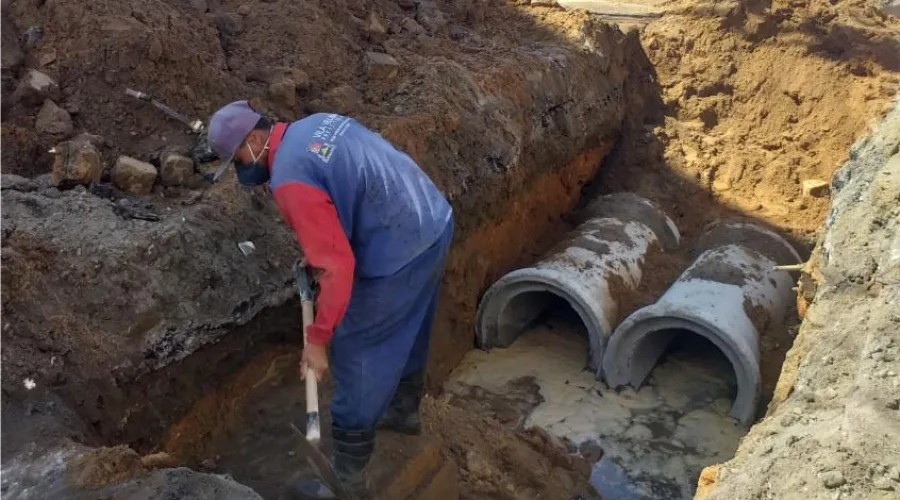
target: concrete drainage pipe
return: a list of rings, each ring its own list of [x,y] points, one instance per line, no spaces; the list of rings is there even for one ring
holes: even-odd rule
[[[718,347],[731,363],[737,378],[737,394],[730,414],[746,426],[753,422],[760,392],[759,335],[767,329],[781,325],[789,303],[793,297],[791,276],[786,272],[773,270],[774,265],[799,263],[800,257],[792,246],[776,234],[751,224],[739,222],[729,222],[716,226],[701,238],[700,247],[705,250],[655,304],[640,309],[623,321],[612,335],[602,365],[604,379],[612,387],[630,386],[639,387],[645,382],[661,356],[679,331],[686,331],[705,337]]]
[[[587,328],[590,344],[589,364],[598,377],[604,350],[618,314],[615,293],[610,290],[610,278],[618,277],[617,283],[634,288],[641,281],[643,260],[650,251],[671,251],[678,247],[680,236],[675,226],[662,210],[649,201],[631,193],[619,193],[598,198],[585,211],[586,221],[578,226],[568,237],[550,251],[546,257],[534,266],[514,271],[504,276],[487,290],[479,306],[476,323],[476,334],[479,348],[508,347],[517,337],[545,312],[554,296],[564,299],[577,313]]]

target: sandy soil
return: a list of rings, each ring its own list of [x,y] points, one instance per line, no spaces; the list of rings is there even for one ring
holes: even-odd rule
[[[661,104],[648,99],[644,113],[635,110],[630,119],[633,128],[595,182],[603,193],[629,189],[662,203],[690,241],[711,220],[725,216],[749,217],[781,231],[808,252],[829,208],[828,199],[802,195],[802,182],[813,178],[826,181],[847,157],[849,146],[883,115],[898,88],[900,64],[899,20],[881,15],[872,2],[858,0],[850,2],[718,2],[688,1],[667,3],[663,17],[649,21],[641,32],[641,42],[655,71],[650,77],[657,86]],[[654,116],[661,105],[665,117]]]
[[[854,147],[850,159],[835,176],[836,189],[832,211],[816,249],[814,263],[809,272],[816,277],[817,291],[784,366],[768,415],[749,432],[732,460],[704,471],[698,500],[746,500],[764,497],[791,500],[826,498],[885,500],[898,498],[900,475],[897,459],[900,454],[900,359],[900,220],[897,201],[900,197],[900,106],[896,106],[874,133]]]

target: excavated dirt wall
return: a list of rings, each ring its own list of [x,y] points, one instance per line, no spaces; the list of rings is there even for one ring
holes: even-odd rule
[[[347,113],[370,125],[417,159],[455,206],[457,228],[435,330],[431,372],[437,383],[472,345],[474,309],[479,291],[521,259],[538,252],[560,217],[572,209],[620,132],[631,90],[626,60],[639,49],[636,35],[627,36],[580,13],[494,1],[446,2],[279,1],[195,2],[134,0],[90,2],[3,2],[3,366],[3,459],[66,436],[90,445],[124,443],[148,452],[201,395],[212,393],[251,356],[300,337],[291,268],[299,249],[264,192],[239,189],[230,173],[218,186],[156,187],[151,195],[133,197],[110,186],[110,169],[119,153],[145,160],[161,148],[181,148],[189,141],[180,128],[155,110],[123,96],[125,86],[146,91],[186,114],[203,118],[229,100],[244,97],[284,120],[322,109]],[[89,188],[60,190],[50,185],[48,149],[57,141],[80,132],[92,133],[105,162],[102,180]],[[18,89],[31,68],[54,79],[59,87],[49,96],[70,119],[71,129],[48,127],[40,104],[23,99]],[[397,64],[376,65],[366,51],[389,53]],[[244,257],[236,243],[253,240],[258,252]],[[291,75],[291,90],[284,92],[283,75]]]
[[[900,487],[900,441],[900,377],[900,207],[900,103],[872,133],[853,148],[850,160],[832,177],[833,200],[824,231],[802,281],[816,289],[800,331],[789,353],[766,417],[754,427],[742,442],[733,461],[704,470],[696,499],[722,499],[737,500],[765,497],[789,500],[816,498],[874,499],[896,498]]]
[[[60,84],[63,105],[76,106],[75,128],[100,135],[112,146],[104,150],[108,164],[118,150],[140,157],[150,153],[145,138],[178,135],[178,128],[153,111],[119,96],[126,85],[151,92],[176,107],[202,115],[235,96],[258,97],[263,107],[276,110],[282,102],[254,84],[252,73],[274,63],[269,52],[281,54],[281,63],[310,69],[310,87],[300,99],[308,109],[338,80],[357,85],[363,104],[351,112],[411,154],[436,181],[454,205],[458,227],[434,346],[443,373],[471,346],[471,319],[476,297],[489,275],[501,272],[556,218],[571,208],[614,140],[624,113],[624,54],[635,39],[581,16],[550,9],[520,10],[506,3],[420,4],[411,11],[385,1],[377,7],[381,22],[406,27],[413,18],[434,21],[433,28],[373,36],[363,27],[339,23],[365,4],[261,2],[222,5],[203,15],[177,2],[118,2],[14,3],[5,11],[22,32],[31,24],[41,24],[44,36],[29,53]],[[24,378],[33,378],[39,388],[54,387],[108,439],[137,411],[122,399],[122,390],[146,373],[178,361],[270,307],[285,303],[292,294],[290,265],[298,250],[264,194],[238,190],[231,179],[198,194],[167,190],[134,201],[161,217],[157,222],[121,218],[112,200],[79,190],[59,192],[39,178],[4,191],[4,393],[22,398]],[[399,61],[398,76],[390,82],[376,80],[357,57],[367,50],[387,50]],[[343,56],[315,41],[315,33],[287,26],[286,13],[319,20],[313,28],[346,45]],[[30,109],[14,102],[5,125],[28,124]],[[261,251],[247,259],[235,243],[251,239]],[[4,163],[4,170],[19,171],[26,158]],[[158,44],[163,49],[149,60],[144,52]],[[530,233],[515,230],[524,219],[530,222]],[[196,53],[212,60],[196,61]]]

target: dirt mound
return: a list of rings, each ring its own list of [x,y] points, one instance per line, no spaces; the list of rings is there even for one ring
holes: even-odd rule
[[[899,20],[882,15],[871,3],[860,0],[852,2],[714,2],[685,1],[667,5],[665,16],[646,25],[640,39],[657,74],[665,117],[663,122],[632,120],[632,129],[597,180],[604,191],[632,190],[663,203],[688,239],[698,235],[707,222],[728,215],[746,216],[779,229],[809,251],[828,210],[828,199],[803,194],[804,180],[827,180],[846,157],[850,146],[885,112],[898,87],[900,66]]]
[[[900,83],[900,20],[882,14],[877,3],[858,0],[851,2],[730,1],[720,2],[681,0],[665,4],[662,17],[647,22],[640,35],[646,56],[643,99],[630,109],[623,137],[598,174],[592,190],[602,193],[632,191],[660,203],[675,221],[684,238],[683,250],[691,254],[709,224],[721,219],[748,219],[787,237],[805,259],[809,254],[830,207],[827,187],[823,192],[804,192],[804,181],[822,180],[829,184],[836,169],[846,160],[851,145],[868,131],[888,109]],[[795,337],[798,320],[792,312],[785,328],[763,333],[762,343],[764,401],[771,397],[785,356]],[[648,281],[638,292],[661,293]]]
[[[459,467],[461,478],[461,498],[474,500],[565,499],[600,499],[589,483],[591,464],[587,460],[571,454],[570,448],[562,441],[537,428],[526,429],[507,427],[492,418],[485,418],[471,405],[475,402],[457,398],[444,398],[436,400],[429,398],[422,404],[426,430],[443,438],[453,459]]]

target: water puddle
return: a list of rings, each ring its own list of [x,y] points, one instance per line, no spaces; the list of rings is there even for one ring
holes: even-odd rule
[[[647,385],[638,391],[627,389],[617,393],[596,380],[591,372],[585,369],[589,342],[577,322],[552,317],[547,323],[525,333],[508,349],[496,349],[489,353],[476,350],[469,353],[448,382],[447,389],[455,394],[471,397],[473,387],[479,387],[496,395],[509,394],[511,386],[526,377],[534,379],[543,401],[531,408],[524,421],[525,426],[539,426],[556,435],[568,438],[581,447],[595,441],[605,452],[592,471],[592,483],[605,498],[627,500],[692,498],[701,471],[705,466],[725,461],[732,457],[745,431],[738,422],[728,416],[735,388],[733,371],[727,361],[712,344],[697,336],[686,335],[678,340],[664,360],[653,372]]]

